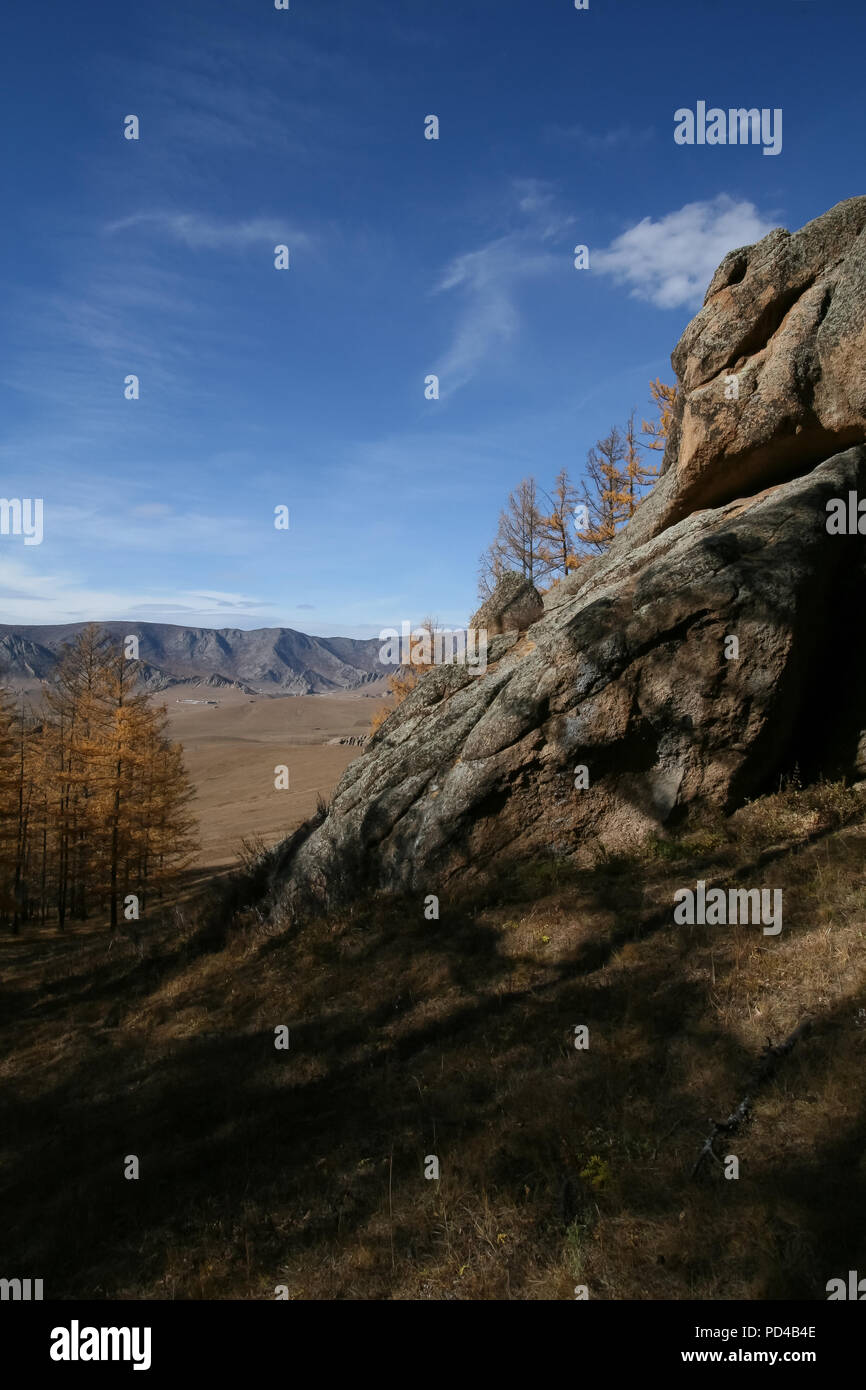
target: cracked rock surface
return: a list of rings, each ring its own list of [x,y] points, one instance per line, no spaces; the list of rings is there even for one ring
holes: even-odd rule
[[[546,594],[542,613],[525,590],[498,596],[504,614],[529,604],[519,625],[491,638],[485,674],[450,665],[434,669],[387,719],[342,777],[327,816],[306,838],[296,836],[279,863],[277,896],[290,901],[296,893],[333,901],[372,889],[429,893],[492,876],[512,860],[626,847],[701,804],[731,809],[797,765],[806,776],[866,776],[866,686],[860,626],[866,607],[866,536],[828,534],[826,502],[866,489],[866,197],[843,202],[793,235],[781,230],[725,258],[672,357],[680,391],[662,479],[605,556],[592,559]],[[740,398],[725,399],[724,377],[736,374]],[[575,769],[587,768],[589,787],[575,789]]]

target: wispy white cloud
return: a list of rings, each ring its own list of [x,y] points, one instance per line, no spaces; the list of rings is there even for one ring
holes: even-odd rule
[[[150,621],[179,621],[186,625],[224,625],[228,619],[247,621],[273,605],[254,596],[210,590],[167,590],[133,591],[118,587],[99,587],[90,585],[73,569],[48,570],[44,564],[0,554],[0,597],[3,623],[21,625],[119,619]]]
[[[253,256],[266,266],[273,264],[273,246],[284,243],[292,250],[314,255],[313,237],[282,217],[222,218],[197,211],[140,211],[102,227],[95,237],[91,226],[78,226],[68,236],[55,278],[8,295],[5,326],[17,349],[0,364],[0,384],[18,395],[26,409],[6,427],[0,446],[0,464],[7,468],[24,459],[46,461],[61,457],[69,465],[78,453],[108,452],[115,444],[160,447],[155,431],[169,432],[174,443],[195,447],[197,433],[177,392],[177,382],[194,374],[199,408],[225,400],[216,383],[230,353],[240,356],[257,350],[256,325],[235,319],[231,343],[217,330],[225,318],[225,288],[213,284],[214,277],[177,259],[176,245],[203,248],[213,254]],[[140,378],[143,407],[123,402],[124,381],[130,371]],[[137,232],[134,268],[130,262],[129,241]],[[158,403],[158,415],[148,409]]]
[[[617,148],[642,148],[654,138],[655,132],[652,127],[636,128],[626,124],[604,131],[592,131],[580,123],[569,126],[553,125],[548,127],[546,133],[552,139],[573,144],[591,153],[602,153]]]
[[[590,262],[594,271],[612,276],[617,282],[629,286],[634,297],[647,300],[663,308],[694,307],[699,305],[715,269],[729,251],[759,240],[777,224],[763,216],[751,202],[721,194],[711,200],[690,203],[656,221],[648,216],[613,240],[610,246],[593,254]]]
[[[521,268],[517,251],[505,241],[459,257],[449,268],[438,285],[439,292],[461,287],[464,292],[464,306],[459,316],[451,344],[436,365],[443,396],[468,383],[487,356],[514,338],[517,332],[519,317],[511,295]]]
[[[132,506],[130,510],[131,515],[147,519],[152,518],[158,518],[170,515],[171,511],[171,507],[166,503],[155,502]]]
[[[533,178],[515,178],[513,182],[513,188],[518,201],[518,208],[520,212],[527,214],[538,214],[550,210],[555,204],[555,194],[551,187],[546,181]]]
[[[176,509],[168,503],[156,502],[127,506],[131,489],[121,484],[114,488],[111,496],[106,496],[104,484],[98,505],[84,507],[56,501],[49,494],[45,499],[45,545],[50,541],[101,554],[142,552],[146,555],[212,555],[217,551],[226,555],[243,556],[253,553],[273,534],[273,513],[264,512],[256,519],[248,511],[242,516],[211,515],[200,511]],[[75,495],[75,488],[70,488],[63,496]]]
[[[154,212],[137,213],[109,224],[105,229],[109,235],[141,226],[153,228],[170,239],[194,249],[220,249],[232,251],[241,250],[254,245],[285,243],[292,247],[309,247],[313,241],[308,234],[276,218],[256,218],[233,222],[197,213]]]
[[[142,148],[136,152],[136,165],[159,158],[159,187],[217,189],[221,181],[208,155],[217,149],[221,160],[251,154],[290,155],[294,164],[337,165],[345,152],[346,139],[364,129],[364,101],[376,81],[360,45],[333,45],[327,19],[322,22],[322,41],[301,38],[295,26],[275,41],[253,26],[247,33],[208,6],[197,16],[185,11],[182,37],[176,30],[159,35],[159,20],[154,21],[150,41],[122,56],[112,51],[110,67],[104,55],[94,58],[94,81],[98,90],[136,91],[142,117]],[[146,148],[150,136],[156,136],[152,153]]]
[[[558,212],[554,190],[541,180],[519,179],[513,182],[513,200],[525,221],[515,229],[473,251],[457,255],[445,269],[434,289],[436,293],[460,291],[462,303],[450,345],[434,367],[444,396],[467,384],[486,360],[500,352],[519,335],[520,319],[516,298],[521,283],[553,274],[562,266],[562,255],[543,249],[545,244],[562,235],[573,219]]]

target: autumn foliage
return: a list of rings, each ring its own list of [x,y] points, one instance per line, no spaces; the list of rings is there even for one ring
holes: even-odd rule
[[[564,468],[559,471],[550,494],[539,487],[535,477],[524,478],[510,496],[500,514],[496,536],[480,557],[479,596],[488,599],[505,572],[517,572],[542,591],[576,570],[586,560],[607,550],[619,529],[628,521],[658,476],[658,465],[649,462],[645,452],[662,449],[670,431],[677,388],[656,380],[650,383],[650,393],[659,417],[636,428],[634,410],[623,428],[616,426],[589,449],[583,481],[577,486]],[[378,710],[371,721],[371,733],[376,731],[414,688],[429,666],[411,659],[387,680],[394,701]],[[423,625],[432,632],[435,626],[428,618]]]
[[[425,659],[424,644],[412,642],[409,647],[409,661],[401,666],[388,677],[388,686],[393,699],[390,705],[382,707],[375,712],[371,720],[370,733],[374,733],[385,721],[393,709],[403,701],[415,687],[423,675],[433,667],[434,663]],[[432,636],[437,630],[438,620],[428,617],[419,626],[415,631],[420,632],[424,630]]]
[[[560,470],[551,493],[542,491],[533,477],[524,479],[510,496],[500,515],[496,537],[480,559],[479,594],[487,599],[506,570],[518,572],[538,588],[558,582],[594,554],[606,552],[618,530],[627,522],[657,477],[658,467],[647,460],[646,452],[662,449],[670,431],[677,388],[656,380],[650,383],[651,397],[659,416],[652,422],[643,421],[638,432],[633,411],[624,428],[616,426],[589,449],[582,484],[574,485],[566,469]]]
[[[34,709],[23,698],[15,707],[7,696],[0,701],[0,916],[15,932],[21,923],[54,921],[62,929],[70,921],[105,915],[113,931],[121,919],[138,920],[160,899],[176,873],[188,865],[194,848],[193,819],[187,810],[192,795],[183,764],[181,747],[167,738],[167,714],[136,689],[139,663],[126,659],[122,647],[103,638],[98,627],[90,624],[64,654],[55,680]]]

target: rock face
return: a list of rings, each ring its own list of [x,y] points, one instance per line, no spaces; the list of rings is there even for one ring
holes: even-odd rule
[[[678,414],[661,481],[607,554],[593,559],[547,594],[542,614],[529,628],[501,614],[502,631],[489,642],[487,673],[473,676],[465,667],[443,666],[428,674],[371,738],[364,754],[346,770],[323,824],[287,847],[275,886],[278,896],[334,900],[369,889],[435,893],[496,872],[514,858],[581,854],[594,846],[623,847],[703,804],[731,809],[797,765],[804,775],[863,775],[866,767],[866,671],[859,625],[866,610],[866,536],[829,532],[827,503],[856,493],[866,499],[866,197],[841,204],[793,236],[780,230],[725,259],[672,357],[679,384]],[[724,376],[736,376],[740,398],[725,398]]]
[[[515,572],[507,572],[498,583],[493,593],[470,620],[469,627],[475,630],[486,630],[489,636],[498,635],[508,631],[517,631],[526,629],[541,617],[544,611],[542,598],[531,582]]]
[[[671,358],[679,383],[674,425],[662,465],[663,477],[632,525],[615,542],[618,552],[702,507],[715,507],[727,501],[800,474],[866,436],[866,196],[845,201],[792,235],[778,228],[755,245],[729,253],[713,276],[702,308],[685,331]]]

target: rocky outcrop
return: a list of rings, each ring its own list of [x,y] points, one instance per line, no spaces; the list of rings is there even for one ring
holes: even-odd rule
[[[792,477],[866,437],[866,196],[847,200],[792,235],[779,228],[754,245],[729,253],[713,276],[700,313],[691,321],[671,357],[679,385],[674,425],[665,453],[659,485],[615,544],[617,553],[701,508],[714,507]]]
[[[866,606],[866,539],[829,531],[827,503],[866,492],[866,349],[863,335],[866,198],[845,202],[794,236],[780,231],[725,259],[673,356],[679,387],[677,420],[662,479],[608,554],[593,559],[549,592],[538,620],[492,637],[484,676],[453,665],[429,673],[370,739],[365,753],[346,770],[325,820],[283,858],[278,891],[284,897],[334,899],[369,888],[430,892],[496,873],[513,858],[580,854],[598,845],[623,847],[703,804],[731,808],[798,765],[803,776],[863,772],[866,682],[858,625]],[[740,381],[739,400],[722,393],[726,374]]]
[[[525,630],[541,617],[543,612],[542,597],[529,580],[514,572],[506,572],[500,580],[492,594],[470,619],[469,628],[476,631],[486,631],[489,636],[501,635],[503,632]]]

